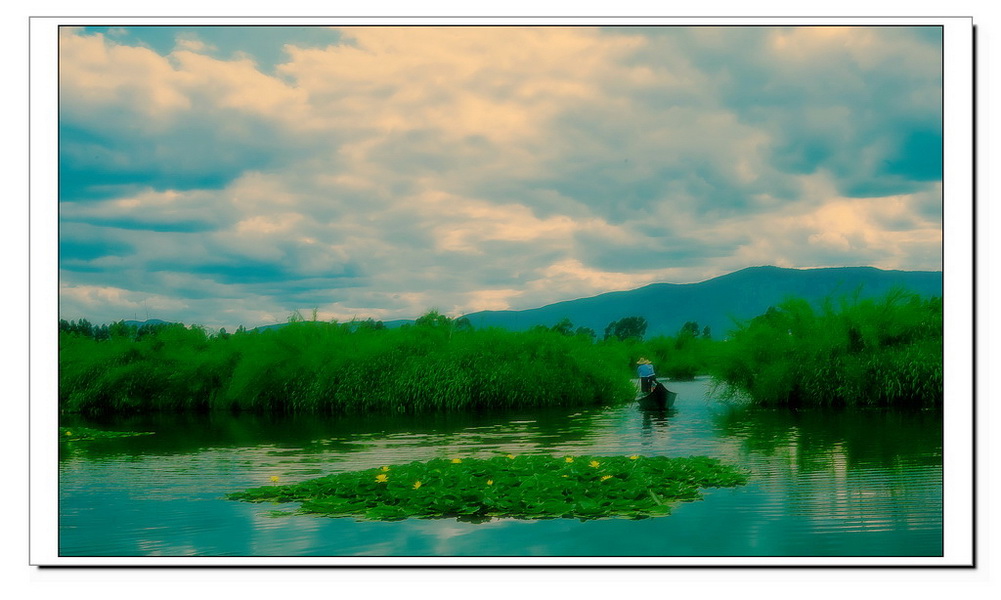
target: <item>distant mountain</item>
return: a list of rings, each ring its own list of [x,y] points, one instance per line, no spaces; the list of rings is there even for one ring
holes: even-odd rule
[[[144,321],[132,320],[125,320],[123,321],[125,325],[130,326],[142,327],[144,325],[159,325],[172,324],[174,323],[158,319],[148,319]]]
[[[867,267],[795,269],[764,266],[748,268],[699,283],[685,284],[658,283],[629,291],[612,292],[521,311],[483,311],[466,315],[475,328],[495,326],[515,330],[523,330],[538,324],[552,326],[566,316],[577,326],[590,327],[601,337],[608,323],[629,316],[642,316],[648,321],[647,336],[675,334],[686,322],[696,321],[700,328],[709,326],[715,338],[721,338],[734,327],[735,321],[753,318],[790,296],[801,297],[816,303],[828,296],[852,296],[858,291],[862,297],[881,296],[894,287],[901,287],[924,296],[941,296],[943,281],[942,272],[890,271]]]
[[[397,328],[403,325],[408,324],[413,324],[415,321],[415,319],[400,319],[396,320],[386,321],[382,323],[388,328]]]
[[[413,324],[416,319],[402,319],[398,320],[386,321],[382,324],[387,328],[397,328],[405,324]],[[254,327],[251,331],[257,331],[262,332],[281,328],[289,324],[287,323],[278,323]]]

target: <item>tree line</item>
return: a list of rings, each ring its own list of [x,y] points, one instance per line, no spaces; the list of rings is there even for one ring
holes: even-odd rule
[[[689,320],[674,335],[647,337],[647,321],[634,315],[610,322],[600,339],[591,328],[575,326],[569,318],[518,333],[497,328],[475,329],[467,318],[453,319],[432,309],[412,323],[390,329],[380,321],[318,322],[294,313],[284,327],[208,335],[204,328],[174,323],[114,323],[97,327],[85,319],[59,322],[60,407],[70,411],[236,408],[279,410],[397,410],[394,398],[407,397],[406,410],[614,402],[629,399],[628,384],[640,356],[652,361],[659,376],[677,380],[709,375],[720,397],[742,397],[761,404],[802,406],[941,405],[943,398],[943,351],[942,300],[896,290],[879,299],[832,298],[817,306],[793,297],[754,318],[736,324],[724,340],[716,340],[708,327]]]

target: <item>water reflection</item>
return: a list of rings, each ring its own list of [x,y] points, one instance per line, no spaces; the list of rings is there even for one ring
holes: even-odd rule
[[[648,452],[653,449],[669,447],[671,442],[669,427],[671,417],[677,414],[677,409],[654,410],[636,408],[641,416],[640,433],[643,449]]]
[[[801,517],[818,540],[850,534],[884,534],[907,531],[929,536],[929,542],[941,531],[942,507],[942,416],[938,411],[835,410],[794,411],[742,407],[731,408],[716,415],[712,421],[720,435],[737,440],[764,484],[768,485],[771,493],[782,499],[782,509],[786,514]]]
[[[649,410],[639,409],[642,416],[642,424],[641,426],[644,431],[651,431],[657,429],[662,429],[667,427],[669,422],[669,418],[677,414],[677,410],[672,408],[664,410]]]
[[[635,405],[607,408],[457,415],[354,417],[263,417],[249,414],[167,415],[93,421],[72,418],[67,425],[156,432],[153,436],[60,444],[60,552],[66,555],[342,556],[357,555],[418,556],[579,556],[692,556],[939,555],[942,548],[941,414],[931,413],[804,411],[798,413],[729,406],[707,397],[705,381],[677,382],[678,402],[669,412],[642,412]],[[615,519],[581,522],[574,520],[462,522],[451,519],[379,523],[301,515],[275,517],[274,510],[289,511],[295,507],[224,501],[225,493],[270,483],[273,476],[288,484],[333,472],[447,456],[488,456],[497,452],[571,454],[709,455],[746,467],[753,473],[748,486],[706,492],[704,501],[682,504],[668,517],[638,521]]]
[[[158,455],[195,453],[208,449],[272,446],[274,455],[298,456],[301,452],[352,453],[395,445],[400,447],[449,445],[458,450],[478,451],[507,448],[514,438],[520,447],[543,449],[575,444],[585,444],[599,436],[606,409],[598,408],[572,411],[557,408],[529,412],[505,411],[458,414],[353,416],[281,415],[218,412],[203,414],[161,414],[123,417],[87,418],[77,415],[66,416],[61,424],[70,427],[86,427],[122,431],[148,431],[156,434],[139,438],[115,438],[83,444],[60,444],[60,458],[126,454],[147,454]]]
[[[849,468],[868,466],[892,466],[903,460],[916,464],[941,465],[942,447],[942,411],[899,411],[882,409],[860,410],[822,410],[799,411],[750,407],[731,407],[713,416],[713,424],[720,435],[738,439],[746,450],[772,455],[780,449],[787,449],[794,453],[798,469],[806,471],[827,467],[833,454],[843,457]]]

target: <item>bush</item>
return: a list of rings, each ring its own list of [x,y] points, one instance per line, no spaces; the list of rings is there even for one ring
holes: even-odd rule
[[[757,403],[769,405],[815,405],[838,406],[879,405],[935,406],[941,404],[943,396],[942,354],[943,350],[942,305],[940,298],[925,299],[896,289],[880,299],[864,301],[841,299],[837,306],[829,299],[818,311],[802,299],[791,299],[740,326],[720,348],[711,374],[726,396],[745,396]]]
[[[634,398],[625,364],[586,337],[550,331],[511,332],[498,329],[477,330],[432,311],[412,326],[394,329],[368,325],[326,323],[296,319],[276,330],[207,337],[201,329],[176,326],[152,332],[140,339],[116,338],[101,341],[67,332],[60,336],[60,406],[63,411],[92,413],[222,409],[285,412],[410,412],[613,403]]]

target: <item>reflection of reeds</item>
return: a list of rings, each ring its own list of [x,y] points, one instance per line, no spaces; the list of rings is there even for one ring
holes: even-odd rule
[[[398,329],[292,320],[279,330],[210,337],[197,328],[170,327],[138,340],[120,336],[100,341],[67,333],[60,337],[60,406],[65,412],[141,412],[157,410],[205,410],[219,408],[285,412],[415,412],[476,408],[497,408],[611,403],[631,399],[633,393],[621,360],[611,360],[608,353],[587,338],[540,331],[518,333],[492,329],[473,331],[442,318]]]
[[[713,372],[716,382],[730,395],[748,396],[758,404],[843,406],[882,405],[934,406],[941,404],[943,396],[943,355],[942,304],[940,298],[926,299],[897,290],[877,300],[829,301],[818,311],[802,299],[791,299],[740,326],[721,347]]]
[[[842,455],[849,467],[884,468],[898,468],[902,463],[941,466],[942,438],[942,416],[940,411],[885,408],[857,409],[816,409],[793,411],[784,409],[752,406],[733,406],[712,416],[714,427],[719,434],[739,440],[746,451],[769,455],[786,450],[802,471],[809,471],[827,468],[835,454]]]

